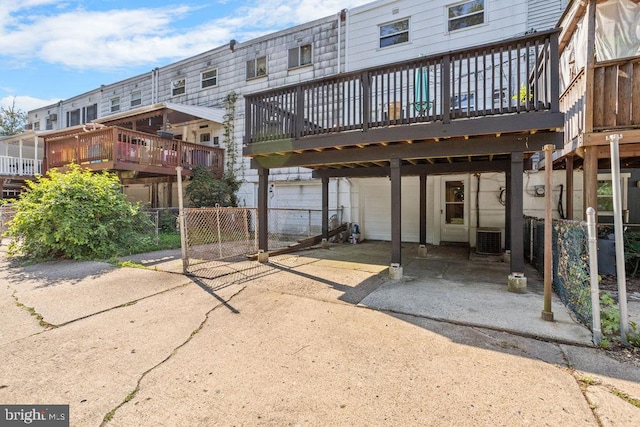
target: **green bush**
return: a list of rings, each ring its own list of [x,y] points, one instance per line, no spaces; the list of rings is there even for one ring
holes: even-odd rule
[[[147,230],[154,227],[149,218],[139,211],[139,207],[128,202],[121,190],[121,186],[117,176],[110,173],[94,173],[77,165],[71,165],[67,173],[62,173],[54,169],[49,171],[46,177],[39,177],[34,181],[27,181],[27,190],[14,205],[16,212],[14,219],[10,222],[7,234],[12,240],[7,251],[10,256],[22,255],[34,259],[64,258],[69,259],[103,259],[136,252],[137,248],[154,237],[138,230]]]

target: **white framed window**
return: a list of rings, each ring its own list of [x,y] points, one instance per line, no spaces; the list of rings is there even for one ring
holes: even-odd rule
[[[208,133],[201,133],[200,136],[200,143],[207,143],[211,141],[211,134],[207,132]]]
[[[266,56],[262,56],[264,57],[259,57],[254,59],[248,60],[246,64],[246,80],[267,75],[267,63]]]
[[[180,79],[174,80],[171,83],[171,96],[177,96],[185,93],[186,91],[186,81],[185,77]]]
[[[67,126],[75,126],[80,124],[80,117],[81,119],[80,113],[80,109],[78,109],[67,112]]]
[[[484,0],[471,0],[447,6],[448,28],[449,32],[458,30],[485,23],[485,4]]]
[[[597,177],[598,182],[597,191],[597,212],[599,216],[614,216],[613,199],[613,184],[611,174],[598,174]],[[620,173],[621,201],[623,216],[625,223],[628,219],[628,206],[627,202],[628,186],[628,181],[631,175],[630,173]]]
[[[217,86],[218,81],[218,75],[217,77],[218,70],[216,69],[212,69],[201,73],[201,88],[205,89],[204,88]]]
[[[33,122],[32,127],[33,131],[39,131],[40,129],[40,120]]]
[[[86,107],[85,110],[85,118],[84,122],[87,123],[97,119],[97,104],[93,104],[91,105]]]
[[[120,111],[120,97],[115,97],[110,99],[110,111],[113,112],[111,113]]]
[[[379,47],[381,48],[395,45],[408,42],[409,40],[409,19],[407,18],[402,20],[380,25],[379,28]]]
[[[288,68],[290,69],[303,66],[308,65],[312,63],[312,44],[305,44],[295,48],[289,49],[288,56]]]
[[[142,103],[142,94],[140,90],[132,92],[131,91],[130,106],[133,107],[140,106]]]
[[[475,109],[475,93],[472,92],[468,94],[466,93],[459,95],[455,95],[452,100],[452,108],[465,112]]]

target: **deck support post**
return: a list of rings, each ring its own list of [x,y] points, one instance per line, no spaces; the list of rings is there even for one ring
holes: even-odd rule
[[[322,248],[328,248],[329,228],[328,224],[329,210],[329,177],[322,177],[322,217],[321,221],[322,233]]]
[[[526,290],[526,279],[524,275],[524,243],[523,228],[524,224],[523,215],[523,175],[524,171],[523,156],[523,152],[511,152],[510,177],[508,184],[509,204],[508,214],[509,220],[510,248],[511,252],[510,261],[510,268],[511,272],[508,282],[510,291],[519,292],[523,292],[523,286]]]
[[[393,157],[390,161],[391,199],[391,231],[392,249],[391,264],[389,270],[390,277],[395,280],[401,279],[403,275],[403,271],[401,261],[401,159]]]
[[[263,263],[268,262],[268,185],[269,169],[262,167],[258,167],[258,174],[259,178],[258,183],[258,249],[259,251],[258,260]]]
[[[426,195],[427,187],[427,174],[421,174],[419,178],[419,245],[418,256],[423,258],[427,256],[426,238],[427,230],[427,193]]]
[[[504,201],[505,213],[505,249],[510,255],[511,249],[511,208],[511,178],[512,176],[510,168],[505,173],[505,197]]]
[[[565,198],[566,202],[565,215],[566,219],[573,220],[574,200],[573,201],[574,183],[574,155],[568,155],[565,160],[565,171],[566,175],[565,179],[566,187],[566,194]]]

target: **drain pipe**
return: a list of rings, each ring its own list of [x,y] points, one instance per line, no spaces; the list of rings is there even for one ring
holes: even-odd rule
[[[475,174],[475,175],[477,179],[476,202],[476,226],[478,230],[480,227],[480,206],[479,202],[480,190],[480,185],[481,175],[479,173]]]

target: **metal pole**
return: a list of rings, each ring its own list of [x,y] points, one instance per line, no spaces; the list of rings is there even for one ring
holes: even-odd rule
[[[596,228],[595,209],[592,207],[588,207],[586,211],[587,216],[588,234],[588,244],[590,271],[590,282],[592,309],[592,322],[593,342],[597,345],[601,343],[602,338],[600,314],[599,288],[598,283],[597,238]]]
[[[220,217],[220,208],[219,204],[216,204],[215,208],[216,212],[217,226],[217,235],[218,239],[219,255],[221,259],[222,257],[222,244],[221,240],[222,240],[221,234]]]
[[[551,299],[553,275],[552,273],[553,261],[552,228],[552,210],[551,206],[552,202],[552,180],[553,164],[552,153],[556,146],[548,144],[543,147],[545,154],[545,217],[544,240],[544,307],[541,316],[543,320],[550,321],[554,321],[554,315],[552,311],[552,303]]]
[[[183,199],[182,182],[182,169],[181,165],[176,167],[177,176],[178,194],[179,216],[178,215],[179,222],[179,226],[181,238],[181,250],[183,269],[183,273],[187,274],[188,270],[188,266],[189,262],[187,254],[187,246],[186,231],[184,213]]]
[[[627,344],[627,335],[629,331],[629,327],[627,306],[626,285],[625,258],[624,254],[623,231],[622,209],[621,202],[622,198],[620,182],[619,140],[623,136],[619,134],[613,134],[606,137],[610,142],[612,182],[613,191],[614,223],[616,258],[616,271],[618,287],[618,294],[620,314],[620,329],[622,342]]]

